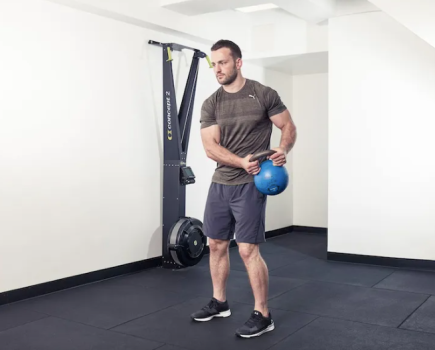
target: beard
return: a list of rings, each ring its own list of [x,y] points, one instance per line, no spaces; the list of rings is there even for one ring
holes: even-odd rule
[[[218,78],[218,82],[222,85],[228,85],[234,82],[236,79],[238,75],[238,74],[235,64],[233,68],[233,69],[230,75],[226,75],[224,79],[221,81],[220,82]]]

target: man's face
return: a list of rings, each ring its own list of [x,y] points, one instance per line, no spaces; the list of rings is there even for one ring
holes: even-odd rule
[[[238,71],[241,66],[241,60],[239,59],[235,60],[231,54],[230,49],[226,48],[222,48],[211,53],[211,59],[215,74],[218,82],[222,85],[227,85],[232,83],[236,79],[238,75]]]

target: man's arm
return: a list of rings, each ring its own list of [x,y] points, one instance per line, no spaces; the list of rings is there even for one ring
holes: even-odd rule
[[[204,148],[206,153],[209,158],[221,164],[237,168],[243,168],[250,174],[255,174],[259,172],[258,161],[253,162],[249,162],[248,156],[244,158],[239,157],[220,145],[220,129],[218,125],[213,125],[208,127],[201,129],[201,136]]]
[[[282,101],[277,91],[267,86],[263,91],[263,97],[268,115],[273,124],[281,130],[281,138],[279,147],[273,149],[278,152],[268,158],[273,160],[275,165],[285,165],[285,156],[293,147],[296,141],[296,128],[294,123],[288,110]]]
[[[290,151],[294,145],[296,141],[297,135],[296,127],[291,117],[290,113],[286,108],[286,110],[270,118],[273,123],[277,127],[281,130],[281,139],[279,147],[283,149],[287,155]]]
[[[273,161],[274,165],[281,166],[286,163],[286,156],[290,151],[293,147],[295,143],[297,138],[297,134],[296,127],[291,117],[290,113],[287,109],[279,114],[275,115],[270,118],[273,123],[277,127],[281,130],[281,138],[279,147],[273,149],[277,151],[277,152],[269,157]]]
[[[220,128],[216,121],[215,112],[215,99],[211,98],[205,100],[202,106],[201,113],[201,135],[203,146],[207,156],[218,163],[238,168],[241,168],[241,158],[237,156],[220,145]]]
[[[212,126],[201,129],[201,135],[204,148],[207,156],[218,163],[234,167],[241,168],[241,158],[237,156],[220,145],[220,130],[218,125],[214,125]]]

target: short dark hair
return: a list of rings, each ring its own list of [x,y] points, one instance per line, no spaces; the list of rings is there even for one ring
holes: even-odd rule
[[[218,41],[211,47],[211,51],[215,51],[220,49],[222,48],[226,48],[230,49],[231,53],[234,58],[235,59],[242,58],[242,55],[240,47],[235,43],[234,42],[229,40],[222,39]]]

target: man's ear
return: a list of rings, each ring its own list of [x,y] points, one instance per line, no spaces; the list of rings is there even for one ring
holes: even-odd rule
[[[241,58],[238,58],[236,61],[236,65],[237,69],[241,69],[241,68],[243,64],[243,62]]]

